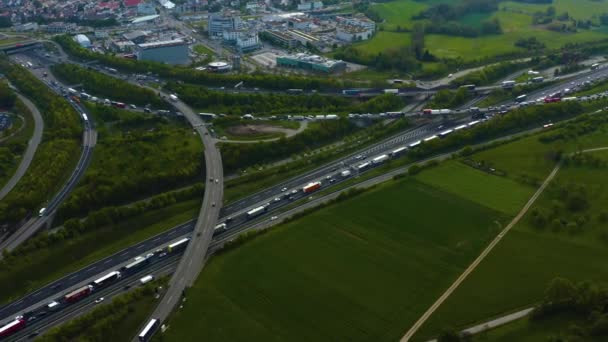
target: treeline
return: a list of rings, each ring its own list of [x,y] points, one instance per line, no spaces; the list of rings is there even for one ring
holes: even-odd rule
[[[20,156],[23,154],[27,147],[27,140],[29,137],[21,139],[16,139],[13,137],[2,142],[0,148],[0,179],[8,178],[12,174],[8,174],[15,168]],[[30,118],[32,114],[24,115],[30,111],[18,100],[12,89],[4,82],[0,82],[0,108],[7,111],[11,111],[15,114],[24,116],[26,118]],[[7,137],[15,132],[18,126],[19,119],[15,116],[13,126],[10,128],[6,128],[2,133],[2,137]]]
[[[248,113],[276,114],[281,113],[311,113],[320,112],[324,113],[341,112],[378,112],[394,110],[403,107],[403,99],[390,94],[386,94],[361,103],[358,99],[351,99],[339,96],[332,96],[315,94],[309,95],[290,95],[273,93],[235,94],[230,92],[212,91],[200,86],[170,82],[165,88],[175,93],[184,101],[193,107],[221,113],[240,115]]]
[[[153,126],[145,124],[137,127],[131,123],[125,128],[120,120],[108,124],[111,128],[99,127],[99,136],[94,158],[81,181],[60,207],[56,219],[61,220],[77,216],[83,216],[88,212],[105,206],[122,204],[191,183],[203,176],[202,157],[202,147],[197,137],[191,134],[191,128],[185,126],[179,127],[171,123],[155,122]],[[119,109],[106,106],[90,105],[91,112],[94,116],[99,112],[126,112]]]
[[[356,125],[344,118],[337,120],[322,121],[307,129],[301,133],[289,139],[283,138],[277,141],[269,142],[263,142],[251,144],[220,144],[224,169],[229,173],[236,170],[258,164],[262,164],[288,157],[323,145],[330,141],[334,141],[339,140],[357,129]]]
[[[478,86],[483,85],[489,85],[513,73],[538,64],[539,59],[533,59],[526,62],[503,62],[488,66],[480,70],[474,71],[453,80],[452,83],[459,86],[469,84],[474,84]]]
[[[51,234],[44,232],[26,241],[11,252],[3,252],[4,258],[0,263],[2,270],[12,264],[15,258],[20,258],[27,257],[30,253],[60,244],[96,230],[110,225],[117,224],[124,221],[152,211],[168,207],[176,203],[198,198],[202,198],[204,191],[204,186],[201,182],[190,187],[177,191],[167,192],[130,205],[118,206],[109,206],[92,212],[84,219],[72,218],[64,222],[63,226],[64,227]]]
[[[465,0],[455,3],[457,4],[442,3],[434,5],[412,17],[412,19],[417,20],[425,19],[430,21],[430,25],[425,25],[425,33],[431,33],[469,37],[474,37],[482,35],[497,34],[502,34],[502,29],[499,20],[495,18],[489,20],[483,21],[479,27],[474,27],[457,21],[468,14],[477,13],[490,13],[498,10],[498,5],[500,0]]]
[[[126,335],[137,335],[137,330],[145,320],[150,311],[158,301],[154,297],[157,293],[157,288],[163,282],[154,281],[132,291],[113,298],[111,303],[106,303],[83,315],[53,328],[35,340],[42,342],[87,341],[113,341],[126,340],[132,337]]]
[[[334,57],[338,59],[346,60],[352,62],[369,66],[379,70],[396,70],[404,72],[410,72],[419,71],[423,68],[421,62],[417,60],[409,47],[393,48],[388,48],[374,55],[362,51],[352,46],[348,46],[335,52]]]
[[[419,148],[410,152],[414,158],[419,159],[435,154],[453,150],[458,147],[472,145],[527,128],[534,127],[552,120],[558,120],[575,116],[584,112],[585,110],[584,106],[579,103],[573,102],[564,102],[541,106],[531,106],[515,110],[503,115],[479,124],[472,129],[455,132],[442,139],[437,139],[427,142],[422,143]]]
[[[229,172],[290,157],[293,157],[347,137],[352,133],[362,129],[344,118],[339,120],[327,121],[312,124],[303,132],[289,139],[284,138],[277,141],[251,144],[221,144],[222,159],[225,170]],[[391,133],[405,129],[409,124],[407,120],[399,120],[389,125],[378,123],[365,129],[366,135],[373,139],[384,137]],[[327,156],[322,153],[317,156],[317,162],[325,162]]]
[[[68,35],[54,37],[55,42],[60,44],[67,54],[86,60],[95,60],[105,65],[113,67],[122,71],[136,73],[153,73],[167,79],[180,80],[188,83],[212,86],[224,86],[231,87],[242,81],[246,87],[257,87],[276,90],[295,89],[307,89],[334,90],[357,87],[365,87],[371,85],[366,82],[355,82],[336,77],[320,77],[286,76],[260,73],[246,74],[218,74],[195,70],[191,68],[180,66],[172,66],[156,62],[134,60],[96,52],[83,48]]]
[[[70,63],[54,65],[51,70],[55,76],[67,84],[82,84],[83,89],[88,93],[100,97],[122,102],[144,106],[149,105],[156,108],[168,108],[168,104],[159,97],[158,94],[148,89],[131,84],[123,80],[109,76],[91,69],[86,69],[78,65]]]
[[[551,339],[551,341],[568,341],[593,339],[594,340],[605,340],[608,336],[608,288],[591,282],[585,281],[576,283],[564,278],[554,278],[547,288],[541,303],[532,312],[530,319],[532,325],[538,324],[544,320],[549,319],[558,315],[568,315],[570,319],[578,323],[569,323],[566,336],[561,335],[555,339]]]
[[[79,147],[82,129],[78,114],[65,99],[55,94],[45,85],[39,81],[25,68],[12,64],[5,58],[0,58],[0,71],[25,95],[35,104],[43,116],[45,127],[42,141],[28,171],[16,186],[0,204],[0,222],[7,223],[15,223],[39,207],[45,200],[49,200],[66,174],[71,171],[79,154]]]
[[[473,98],[472,92],[465,88],[460,88],[455,91],[444,89],[439,91],[434,95],[432,99],[427,105],[428,108],[438,109],[447,108],[454,108],[463,105],[468,101]]]

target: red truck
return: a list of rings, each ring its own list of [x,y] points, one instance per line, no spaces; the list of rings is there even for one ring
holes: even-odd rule
[[[116,107],[121,108],[126,108],[126,104],[125,103],[117,102],[115,104]]]
[[[310,193],[321,188],[321,183],[319,182],[312,182],[305,186],[302,189],[304,193]]]
[[[69,303],[74,303],[87,296],[92,292],[93,288],[91,285],[86,285],[69,293],[64,296],[64,300]]]
[[[26,323],[26,321],[22,318],[24,317],[17,317],[12,321],[1,327],[0,328],[0,338],[8,337],[9,336],[21,329],[25,327]]]
[[[561,98],[557,97],[546,97],[544,100],[545,103],[551,103],[560,102],[561,100]]]

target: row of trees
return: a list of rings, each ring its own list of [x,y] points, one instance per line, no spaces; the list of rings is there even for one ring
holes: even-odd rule
[[[66,100],[55,94],[45,85],[39,81],[24,68],[12,64],[5,58],[0,58],[0,70],[18,89],[32,100],[41,112],[45,125],[43,140],[38,149],[31,165],[26,174],[15,187],[0,204],[0,222],[7,223],[14,223],[41,206],[45,200],[50,199],[66,174],[71,171],[78,155],[79,144],[82,128],[78,115]]]
[[[567,335],[558,340],[581,340],[591,338],[594,340],[598,338],[605,339],[608,335],[608,289],[604,287],[594,283],[586,281],[574,283],[568,279],[562,278],[555,278],[551,282],[546,290],[544,297],[540,305],[535,308],[530,317],[532,324],[536,324],[540,321],[553,317],[558,314],[567,314],[575,320],[583,323],[582,325],[570,324]]]
[[[117,205],[169,190],[192,182],[203,177],[202,159],[202,147],[197,137],[192,135],[189,127],[171,122],[154,122],[152,129],[145,120],[139,127],[131,122],[124,128],[122,120],[108,123],[107,127],[99,126],[99,137],[95,152],[95,157],[81,181],[60,207],[57,216],[59,220],[85,215],[89,211],[111,205]],[[111,107],[91,105],[91,113],[96,116],[98,112],[115,112],[119,116],[126,111]],[[141,113],[134,115],[147,116]],[[135,114],[129,113],[129,117]]]
[[[498,6],[499,0],[466,0],[455,3],[457,4],[442,3],[432,6],[412,17],[415,20],[425,19],[431,22],[429,25],[425,25],[425,32],[430,33],[469,37],[476,37],[481,35],[502,34],[502,29],[499,20],[495,18],[483,21],[479,27],[464,24],[459,21],[463,16],[474,13],[490,13],[498,10]]]
[[[321,77],[287,76],[260,73],[244,74],[230,74],[226,75],[194,70],[190,68],[181,66],[172,66],[156,62],[142,61],[119,57],[109,54],[102,54],[83,48],[68,35],[54,37],[55,41],[60,44],[66,53],[85,60],[94,60],[123,71],[139,73],[153,73],[167,79],[180,80],[188,83],[212,86],[224,86],[231,87],[240,82],[244,82],[245,86],[279,90],[290,89],[310,89],[333,90],[348,88],[370,86],[368,82],[355,82],[336,77]]]
[[[399,97],[389,94],[377,97],[364,102],[343,97],[314,94],[310,95],[291,95],[272,93],[236,94],[228,92],[212,91],[200,86],[170,82],[166,88],[175,93],[184,101],[194,107],[220,113],[233,114],[260,113],[267,114],[290,113],[311,113],[320,112],[324,113],[339,112],[378,112],[394,110],[403,107],[403,101]]]
[[[473,96],[472,92],[465,88],[460,88],[455,91],[444,89],[439,91],[435,94],[433,98],[427,105],[428,108],[433,108],[437,109],[446,108],[454,108],[462,105],[469,101]]]
[[[287,139],[283,138],[278,141],[252,144],[221,144],[223,167],[229,172],[290,157],[313,150],[329,143],[343,139],[350,135],[354,132],[361,129],[351,122],[342,117],[342,119],[311,124],[305,131],[292,138]],[[381,123],[365,128],[365,134],[375,140],[401,130],[409,125],[408,120],[399,120],[390,125],[385,125]],[[327,155],[322,153],[317,156],[315,162],[319,163],[327,161]]]
[[[167,103],[160,98],[157,94],[151,90],[133,85],[128,82],[104,74],[91,69],[86,69],[75,64],[68,63],[66,64],[57,64],[52,67],[52,71],[55,76],[67,84],[82,84],[82,88],[88,93],[104,98],[108,98],[112,100],[135,104],[142,106],[149,105],[158,108],[164,108],[168,107]]]
[[[0,147],[0,179],[3,179],[9,176],[9,172],[14,169],[19,157],[25,150],[27,146],[27,140],[21,140],[10,139],[4,141]],[[16,96],[6,82],[0,82],[0,109],[8,111],[12,111],[17,114],[27,110],[20,101],[16,106]],[[2,132],[4,137],[14,133],[14,130],[7,128]],[[17,121],[13,125],[13,127],[18,126]],[[26,116],[31,118],[31,114]]]
[[[4,253],[4,258],[0,263],[5,266],[12,264],[14,258],[18,258],[27,257],[30,253],[56,245],[75,238],[79,236],[113,224],[116,224],[151,211],[162,209],[177,203],[197,198],[202,198],[204,190],[204,186],[201,182],[190,187],[177,191],[167,192],[150,198],[144,201],[140,201],[134,204],[122,206],[109,206],[92,212],[84,219],[72,218],[64,221],[63,228],[52,234],[43,233],[39,234],[23,243],[13,251]]]

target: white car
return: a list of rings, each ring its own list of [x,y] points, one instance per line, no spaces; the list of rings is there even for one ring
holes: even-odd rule
[[[278,197],[274,199],[274,202],[278,202],[282,200],[280,199],[282,198]]]
[[[288,189],[285,187],[281,189],[281,192],[286,192]]]
[[[278,217],[277,216],[273,216],[269,219],[272,221],[276,220]]]
[[[106,299],[103,297],[101,297],[95,300],[95,304],[98,304],[104,301]]]

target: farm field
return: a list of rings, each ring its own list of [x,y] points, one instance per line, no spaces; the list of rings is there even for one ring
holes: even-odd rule
[[[507,178],[496,176],[475,169],[459,162],[452,161],[443,164],[437,167],[426,170],[419,175],[418,179],[426,183],[446,191],[454,193],[462,197],[479,204],[507,214],[514,215],[518,212],[535,191],[533,187],[523,185]]]
[[[342,340],[355,341],[359,340],[392,341],[398,338],[434,299],[462,270],[497,231],[497,222],[505,219],[503,214],[409,178],[393,182],[284,225],[238,247],[213,258],[195,284],[189,291],[187,305],[173,317],[163,341],[195,341],[204,336],[207,341],[274,340],[298,340],[305,341]],[[440,205],[445,214],[440,217],[434,213]],[[452,217],[446,226],[445,216]]]
[[[368,54],[377,54],[384,51],[388,49],[396,49],[406,47],[410,45],[410,33],[402,33],[382,31],[381,32],[377,32],[373,38],[365,42],[359,43],[353,45],[356,49]]]
[[[424,341],[446,327],[464,328],[518,309],[531,306],[541,299],[548,283],[557,276],[578,281],[588,280],[603,283],[608,282],[608,273],[602,263],[596,261],[608,258],[608,223],[605,219],[608,213],[602,204],[608,200],[608,174],[605,169],[608,162],[608,152],[590,152],[592,158],[603,161],[602,166],[564,164],[551,184],[523,219],[435,313],[417,335],[416,341]],[[482,153],[501,155],[509,145]],[[530,154],[536,154],[539,150],[523,145],[518,145]],[[606,136],[604,132],[602,144],[606,144]],[[582,194],[580,198],[574,199],[578,194]],[[594,146],[602,146],[600,141]],[[514,151],[512,146],[507,151]],[[588,147],[593,145],[583,144]]]
[[[561,140],[555,141],[550,144],[539,142],[540,135],[533,135],[499,147],[474,154],[471,159],[479,162],[483,162],[487,165],[493,167],[506,173],[508,177],[517,180],[530,180],[539,181],[545,178],[553,168],[554,162],[547,156],[553,151],[575,152],[577,150],[601,145],[606,143],[606,137],[608,134],[608,124],[599,124],[596,130],[577,138],[573,141],[565,141]],[[553,130],[543,134],[550,134],[557,131]],[[562,130],[566,128],[556,128]]]
[[[471,13],[460,19],[461,23],[476,27],[480,26],[482,21],[496,18],[500,21],[504,34],[483,36],[473,38],[431,34],[426,35],[426,47],[437,57],[453,58],[460,57],[467,61],[479,59],[523,50],[513,45],[519,38],[534,37],[545,43],[548,48],[555,49],[560,47],[567,43],[580,43],[600,40],[606,38],[602,29],[580,30],[576,33],[558,33],[532,24],[532,14],[537,11],[545,11],[549,5],[539,5],[516,2],[505,2],[500,4],[500,10],[493,13]],[[404,29],[411,29],[415,21],[411,17],[428,8],[429,4],[421,3],[411,0],[398,0],[374,5],[373,9],[386,21],[381,24],[385,31],[380,31],[370,40],[356,45],[358,50],[372,55],[391,47],[410,45],[410,38],[409,33],[397,32],[399,28]],[[608,12],[608,3],[589,0],[556,0],[553,5],[558,13],[568,12],[572,16],[581,20],[591,19],[597,21],[597,14]]]

